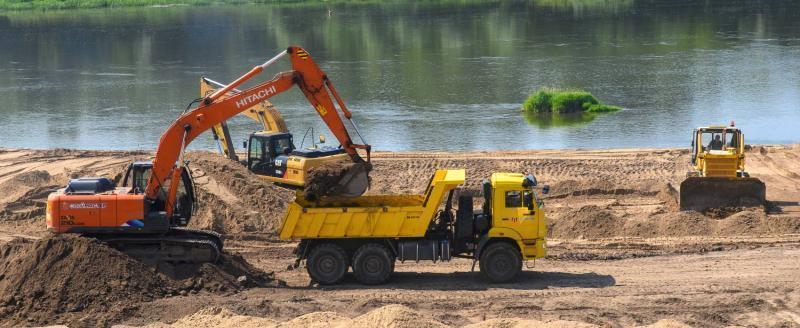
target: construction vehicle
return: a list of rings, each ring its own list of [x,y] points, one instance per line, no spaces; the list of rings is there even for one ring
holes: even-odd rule
[[[745,168],[745,151],[744,136],[740,129],[732,122],[730,126],[715,126],[701,127],[693,130],[691,164],[686,179],[680,184],[680,209],[702,211],[713,208],[762,206],[766,201],[766,186],[760,179],[750,177]]]
[[[109,178],[81,178],[71,180],[65,188],[50,194],[47,201],[46,220],[48,230],[57,233],[77,233],[97,238],[120,250],[144,259],[169,262],[212,262],[217,259],[223,246],[220,236],[214,232],[186,229],[196,205],[193,184],[184,156],[187,145],[203,132],[260,102],[297,86],[336,136],[353,162],[369,165],[370,145],[353,143],[339,113],[349,119],[350,115],[325,74],[302,48],[293,46],[261,65],[257,66],[227,86],[208,96],[194,101],[200,103],[194,109],[188,110],[175,120],[162,135],[152,162],[136,162],[130,165],[122,186],[116,187]],[[290,58],[292,70],[277,74],[273,79],[229,96],[229,91],[245,82],[285,56]],[[361,157],[360,151],[366,151],[366,160]],[[334,104],[331,95],[339,105],[338,109]]]
[[[453,210],[454,191],[465,182],[465,169],[441,169],[435,171],[423,195],[370,195],[353,198],[330,198],[314,202],[299,198],[290,205],[279,229],[279,237],[284,240],[300,240],[295,252],[297,256],[296,268],[304,261],[311,279],[322,284],[335,284],[341,281],[351,266],[356,280],[364,284],[380,284],[388,281],[394,270],[395,261],[448,261],[454,258],[473,259],[473,271],[476,263],[480,263],[480,272],[490,281],[500,283],[512,281],[520,272],[524,261],[545,257],[545,240],[547,229],[543,204],[536,195],[536,176],[513,173],[493,173],[490,179],[483,182],[483,204],[481,209],[473,210],[473,195],[459,192],[457,210]],[[544,186],[541,191],[546,194],[550,187]]]
[[[261,133],[288,133],[288,128],[280,113],[271,102],[265,100],[242,112],[241,114],[259,123],[262,127]],[[233,142],[231,138],[227,122],[223,120],[220,124],[214,125],[211,131],[214,139],[218,146],[220,153],[234,161],[239,161]],[[201,77],[200,84],[200,96],[205,97],[213,93],[219,88],[225,87],[225,85],[205,77]],[[233,89],[232,92],[239,92],[242,90]]]
[[[338,166],[340,170],[347,170],[337,175],[342,179],[337,185],[346,185],[346,188],[334,188],[336,196],[353,197],[362,195],[367,189],[369,184],[366,170],[360,165],[352,165],[349,156],[343,148],[331,147],[317,147],[312,138],[312,147],[300,149],[295,148],[294,140],[278,110],[269,101],[264,101],[241,113],[262,125],[263,130],[251,133],[245,145],[250,145],[246,159],[241,161],[249,170],[266,180],[291,189],[304,189],[308,183],[314,184],[314,181],[309,181],[311,171],[323,165]],[[212,130],[214,138],[217,142],[221,153],[232,160],[239,161],[232,142],[227,124],[223,122],[214,126]],[[225,85],[204,77],[201,81],[201,96],[208,95]],[[237,89],[232,89],[230,95],[241,91]],[[320,142],[324,144],[324,138],[320,135]],[[333,193],[326,189],[325,194]]]

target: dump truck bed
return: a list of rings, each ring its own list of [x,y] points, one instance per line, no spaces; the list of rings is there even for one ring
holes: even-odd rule
[[[289,207],[280,227],[279,234],[281,239],[355,238],[405,238],[424,237],[429,224],[434,218],[443,199],[449,191],[464,183],[465,177],[465,169],[449,169],[447,170],[437,170],[430,181],[425,194],[393,195],[372,195],[348,198],[327,198],[317,201],[308,201],[299,197]]]

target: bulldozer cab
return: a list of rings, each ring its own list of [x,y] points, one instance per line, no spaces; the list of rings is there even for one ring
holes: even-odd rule
[[[295,150],[292,134],[286,133],[267,133],[261,132],[251,134],[247,145],[248,153],[246,165],[248,169],[258,175],[277,176],[282,176],[282,172],[278,173],[277,166],[275,162],[276,158],[281,155],[286,155]]]
[[[706,154],[729,155],[742,154],[744,146],[743,135],[739,129],[734,127],[713,126],[695,129],[693,135],[692,146],[693,150],[692,163],[697,164],[698,157],[702,157]]]

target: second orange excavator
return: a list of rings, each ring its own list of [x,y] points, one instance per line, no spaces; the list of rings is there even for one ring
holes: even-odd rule
[[[117,187],[107,178],[88,177],[71,180],[66,187],[48,195],[46,218],[48,230],[57,233],[76,233],[97,238],[122,251],[149,261],[180,262],[212,262],[217,259],[223,246],[221,237],[214,232],[186,229],[196,204],[191,176],[184,156],[187,145],[202,133],[260,102],[295,87],[299,88],[315,110],[339,140],[342,148],[353,162],[363,166],[366,171],[370,171],[370,147],[367,143],[356,144],[351,138],[340,115],[349,120],[351,116],[327,76],[314,62],[303,48],[292,46],[210,95],[195,101],[199,104],[176,119],[162,135],[152,162],[136,162],[130,165],[122,187]],[[287,55],[293,70],[277,74],[273,79],[233,94],[229,92]]]

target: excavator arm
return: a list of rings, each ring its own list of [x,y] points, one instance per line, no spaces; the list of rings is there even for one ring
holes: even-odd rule
[[[263,101],[244,111],[241,114],[259,123],[262,127],[262,131],[267,132],[288,132],[288,128],[279,111],[268,101]],[[239,160],[234,147],[226,122],[222,122],[212,127],[212,131],[220,149],[221,153],[230,159],[235,161]],[[211,95],[216,89],[225,87],[225,85],[216,81],[203,77],[200,81],[200,94],[202,98]],[[238,89],[233,89],[228,95],[240,92],[242,91]]]
[[[266,100],[295,86],[299,88],[316,111],[328,126],[343,148],[351,157],[354,162],[369,165],[371,146],[367,144],[358,144],[354,143],[338,112],[350,121],[351,115],[325,74],[316,64],[303,48],[292,46],[263,64],[255,67],[235,81],[204,98],[198,107],[181,115],[161,136],[154,160],[150,177],[144,194],[148,201],[154,202],[162,191],[166,181],[174,178],[177,170],[183,170],[183,155],[188,144],[202,133],[246,110],[255,104]],[[237,93],[230,93],[235,88],[260,73],[267,67],[288,54],[293,70],[277,74],[273,79]],[[171,217],[176,188],[169,188],[165,208],[167,215]],[[361,157],[359,149],[366,151],[366,160]],[[338,103],[338,110],[333,102],[333,98]]]

